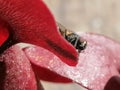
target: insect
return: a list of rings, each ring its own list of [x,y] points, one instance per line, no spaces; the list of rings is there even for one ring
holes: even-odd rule
[[[58,27],[59,30],[61,35],[70,43],[75,47],[78,52],[80,52],[80,51],[85,49],[87,45],[87,41],[83,40],[80,36],[71,31],[67,29],[62,25],[59,23],[57,23]]]

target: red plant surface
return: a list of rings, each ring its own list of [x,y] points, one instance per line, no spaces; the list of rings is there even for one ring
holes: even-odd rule
[[[89,89],[94,90],[120,90],[119,80],[119,73],[120,61],[119,63],[120,56],[118,55],[120,51],[120,44],[112,40],[101,35],[89,34],[82,34],[81,36],[87,40],[88,44],[86,49],[78,55],[76,51],[73,46],[63,39],[58,32],[54,19],[50,12],[44,3],[40,0],[0,0],[0,47],[0,75],[0,90],[44,90],[37,81],[41,79],[48,81],[57,82],[63,82],[65,83],[73,81]],[[22,48],[18,43],[20,42],[29,43],[37,46],[30,46],[26,48]],[[8,50],[7,47],[11,47]]]
[[[30,64],[30,63],[21,49],[17,46],[18,45],[14,46],[5,51],[0,58],[2,60],[4,60],[0,62],[0,69],[1,67],[0,72],[0,90],[37,90],[37,85],[35,76]]]
[[[71,65],[75,65],[76,63],[77,57],[77,53],[73,47],[73,46],[68,43],[64,40],[63,39],[60,35],[57,30],[56,24],[53,18],[53,17],[48,9],[41,0],[17,0],[19,1],[13,0],[0,0],[0,17],[8,24],[10,28],[8,28],[10,35],[11,38],[15,40],[12,41],[18,42],[22,42],[34,44],[45,48],[49,50],[58,56],[65,62],[66,62]],[[72,60],[74,62],[72,63],[71,63]],[[71,60],[70,63],[69,60],[70,60]],[[67,53],[66,55],[64,54]]]
[[[66,82],[66,79],[63,78],[66,78],[72,80],[77,83],[91,90],[119,90],[120,88],[120,86],[118,82],[116,82],[120,80],[118,77],[119,77],[120,61],[120,56],[115,53],[119,53],[120,45],[114,41],[108,38],[101,35],[91,34],[82,34],[81,36],[85,38],[86,39],[88,43],[87,47],[84,51],[80,53],[78,63],[75,67],[69,66],[61,61],[60,58],[59,58],[52,53],[42,48],[34,46],[29,48],[24,49],[26,54],[33,65],[33,68],[34,70],[37,74],[40,79],[54,81],[59,81],[60,76],[61,77],[61,81],[65,81]],[[47,75],[52,77],[54,78],[48,79],[42,76],[46,76],[47,78]],[[54,73],[50,73],[52,72],[56,72],[57,76],[58,74],[59,76],[55,77]],[[45,74],[47,73],[43,71],[42,70],[47,70],[48,73],[49,70],[49,74]],[[113,84],[114,84],[117,85],[113,88]],[[111,89],[108,89],[108,86],[111,87]],[[40,68],[41,70],[42,72],[39,71]],[[115,83],[115,82],[118,83],[116,84]],[[45,54],[48,53],[50,54]],[[44,52],[41,52],[42,51]]]
[[[9,35],[6,25],[1,21],[3,20],[0,20],[0,47],[4,42],[5,41],[6,41]]]

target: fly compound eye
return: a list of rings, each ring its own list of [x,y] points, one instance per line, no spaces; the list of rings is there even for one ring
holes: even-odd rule
[[[75,47],[78,52],[80,52],[80,51],[85,49],[87,45],[87,41],[82,39],[83,38],[79,37],[80,36],[71,31],[67,29],[62,25],[60,23],[56,23],[58,24],[58,28],[61,35],[70,43]]]

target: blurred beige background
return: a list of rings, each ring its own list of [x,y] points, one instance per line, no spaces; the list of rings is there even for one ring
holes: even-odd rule
[[[47,5],[50,9],[54,16],[56,20],[57,21],[58,21],[70,29],[76,31],[93,32],[103,34],[116,40],[120,41],[120,0],[43,0]],[[80,86],[75,84],[67,84],[63,85],[61,84],[43,83],[45,87],[45,90],[82,90],[84,89],[80,89]]]

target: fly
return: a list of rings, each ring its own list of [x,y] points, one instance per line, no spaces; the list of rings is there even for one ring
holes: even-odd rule
[[[61,35],[70,43],[76,48],[79,53],[80,51],[85,49],[87,45],[87,41],[83,40],[80,36],[71,31],[67,29],[62,25],[59,23],[57,23],[58,27],[59,30]]]

